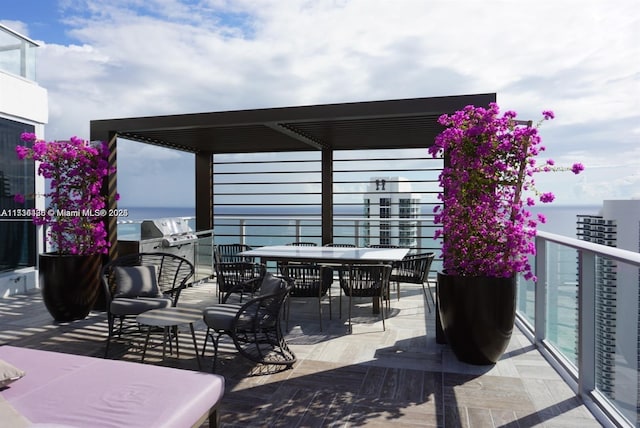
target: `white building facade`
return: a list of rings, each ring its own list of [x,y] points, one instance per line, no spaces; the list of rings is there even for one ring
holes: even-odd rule
[[[412,193],[411,184],[408,180],[402,177],[380,177],[371,177],[367,190],[363,196],[365,223],[363,233],[365,245],[380,246],[396,246],[406,248],[416,248],[418,240],[418,219],[420,215],[420,195]]]
[[[44,200],[32,197],[22,204],[14,202],[15,194],[31,195],[42,194],[44,189],[44,179],[36,175],[34,163],[18,159],[15,150],[16,145],[20,144],[20,133],[31,132],[44,139],[44,126],[48,119],[48,102],[47,91],[36,83],[36,52],[38,45],[26,37],[0,24],[0,297],[26,292],[37,287],[36,272],[39,230],[32,224],[30,215],[24,215],[27,209],[44,208]]]

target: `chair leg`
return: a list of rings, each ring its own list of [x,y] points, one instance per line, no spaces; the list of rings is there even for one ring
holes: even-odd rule
[[[385,320],[385,309],[383,301],[382,302],[383,298],[382,295],[379,297],[380,301],[380,310],[382,319],[383,327],[383,331],[386,331]]]
[[[319,321],[320,329],[321,333],[323,331],[322,320],[322,307],[321,303],[322,295],[322,288],[320,285],[319,290],[318,303]]]
[[[429,298],[430,298],[435,308],[435,301],[432,293],[431,290],[430,284],[428,279],[426,280],[427,286],[425,289],[425,285],[423,281],[422,285],[423,291],[427,305],[428,309],[428,312],[431,313],[431,305],[429,302]],[[428,288],[428,293],[427,291]]]
[[[114,324],[114,318],[112,315],[108,315],[108,334],[107,341],[105,349],[104,358],[107,358],[110,346],[111,338],[113,334]]]
[[[286,310],[286,314],[284,314],[286,318],[286,331],[289,331],[289,325],[290,307],[290,301],[291,301],[288,297],[287,299]]]
[[[122,333],[123,325],[124,316],[122,316],[118,319],[120,320],[118,332],[118,337],[120,338]]]
[[[205,335],[205,339],[201,352],[201,357],[204,357],[207,344],[210,334],[210,327],[207,327],[207,330]]]
[[[352,296],[353,292],[351,292],[349,296],[349,300],[348,319],[348,327],[350,334],[352,331],[351,319],[352,303]]]
[[[214,339],[212,336],[212,341],[214,345],[214,354],[212,368],[212,373],[216,373],[216,367],[217,363],[219,339],[220,339],[221,333],[217,333],[217,335]]]

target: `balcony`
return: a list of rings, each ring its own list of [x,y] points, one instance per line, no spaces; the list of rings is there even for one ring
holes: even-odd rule
[[[392,310],[384,333],[377,317],[372,317],[370,302],[365,302],[355,311],[353,334],[348,334],[345,326],[346,312],[341,320],[338,316],[338,290],[334,288],[332,321],[328,320],[328,307],[324,308],[324,329],[320,333],[315,305],[297,299],[293,301],[287,340],[299,359],[293,369],[277,374],[249,377],[252,367],[236,353],[229,341],[222,340],[222,362],[217,371],[226,377],[227,387],[221,410],[223,426],[375,426],[393,424],[400,426],[577,426],[600,426],[582,402],[523,334],[517,330],[503,359],[493,367],[477,367],[458,363],[446,346],[436,344],[433,333],[434,313],[426,311],[420,285],[401,284],[401,300],[391,299]],[[0,301],[0,340],[18,346],[102,357],[107,326],[104,313],[94,312],[85,320],[64,324],[53,324],[39,296],[35,294],[10,297]],[[198,370],[188,334],[181,341],[181,356],[162,359],[161,347],[150,349],[144,363]],[[216,300],[215,282],[206,282],[187,289],[181,298],[181,305],[200,308]],[[128,342],[117,342],[112,358],[139,362],[143,335]],[[203,344],[205,328],[201,322],[196,328],[198,343]],[[211,370],[210,347],[203,364],[203,370]]]
[[[637,384],[637,370],[625,361],[614,339],[619,325],[629,325],[622,314],[613,315],[595,297],[595,260],[605,259],[618,262],[618,273],[623,262],[638,269],[640,259],[637,254],[540,232],[537,243],[539,256],[535,264],[542,287],[522,282],[520,288],[518,323],[507,352],[495,366],[483,367],[459,363],[446,345],[436,345],[434,334],[434,312],[426,309],[420,285],[401,284],[399,301],[392,297],[386,332],[381,330],[381,322],[371,314],[371,302],[361,302],[356,312],[353,334],[347,332],[344,318],[338,317],[339,291],[337,280],[333,286],[332,300],[333,318],[328,320],[328,300],[323,300],[324,330],[320,332],[315,304],[299,299],[293,300],[288,342],[299,360],[292,370],[264,376],[250,376],[254,367],[236,353],[229,341],[223,339],[222,362],[217,372],[225,375],[228,386],[222,408],[222,421],[230,426],[253,426],[267,423],[282,426],[371,425],[395,423],[401,426],[634,426],[633,389]],[[20,346],[102,357],[106,335],[106,321],[103,312],[93,312],[87,320],[62,325],[53,325],[38,295],[12,297],[1,302],[0,340]],[[188,288],[181,298],[181,305],[202,308],[217,300],[215,279],[209,279]],[[185,335],[181,358],[162,358],[159,348],[148,352],[146,363],[197,370],[193,348]],[[111,357],[140,362],[142,337],[120,343]],[[284,236],[275,230],[271,233],[284,241],[312,240],[318,228],[308,224],[292,228],[294,235]],[[570,252],[571,268],[562,262],[564,276],[558,274],[558,266],[552,264],[565,259],[556,254],[560,248]],[[623,378],[630,381],[628,396],[613,393]],[[205,273],[210,253],[206,250],[195,259]],[[251,235],[235,235],[223,239],[250,242],[257,238]],[[205,325],[200,322],[196,330],[199,345],[204,342]],[[209,347],[202,370],[209,370],[212,356]],[[593,318],[596,312],[601,315],[597,329]],[[243,220],[226,217],[225,222]]]

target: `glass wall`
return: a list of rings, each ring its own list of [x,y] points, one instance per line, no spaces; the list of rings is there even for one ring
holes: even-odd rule
[[[35,81],[36,77],[35,73],[36,51],[37,45],[32,42],[5,28],[0,26],[0,70],[26,78]]]
[[[20,133],[25,132],[34,132],[34,126],[24,124],[6,119],[0,118],[0,238],[0,272],[26,266],[35,266],[36,253],[35,227],[31,221],[31,217],[26,215],[25,211],[35,206],[34,198],[29,198],[23,203],[15,203],[14,198],[15,194],[33,195],[35,188],[34,162],[21,160],[17,158],[15,150],[16,145],[20,144]]]

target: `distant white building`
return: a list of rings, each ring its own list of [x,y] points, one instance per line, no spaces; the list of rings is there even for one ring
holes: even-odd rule
[[[365,221],[363,234],[365,245],[389,245],[410,248],[416,248],[418,235],[418,218],[420,214],[420,195],[412,192],[411,183],[404,177],[371,177],[367,192],[363,195],[364,209],[364,216],[370,221]]]
[[[24,204],[19,204],[14,201],[14,194],[19,193],[25,195],[38,193],[42,194],[44,189],[44,179],[35,175],[34,163],[18,160],[15,150],[16,145],[20,143],[20,133],[31,132],[44,139],[44,126],[48,119],[48,102],[47,91],[36,83],[36,50],[38,46],[35,42],[0,24],[0,231],[0,297],[23,292],[36,287],[36,268],[38,248],[36,228],[32,223],[30,216],[22,215],[20,209],[43,208],[45,201],[30,199]]]
[[[598,258],[596,269],[596,386],[610,398],[623,403],[630,415],[636,415],[640,407],[640,380],[638,372],[640,355],[639,343],[640,325],[639,293],[640,287],[640,272],[637,268],[608,259]],[[640,198],[629,200],[605,200],[599,215],[579,215],[577,233],[579,239],[636,252],[640,252]]]

